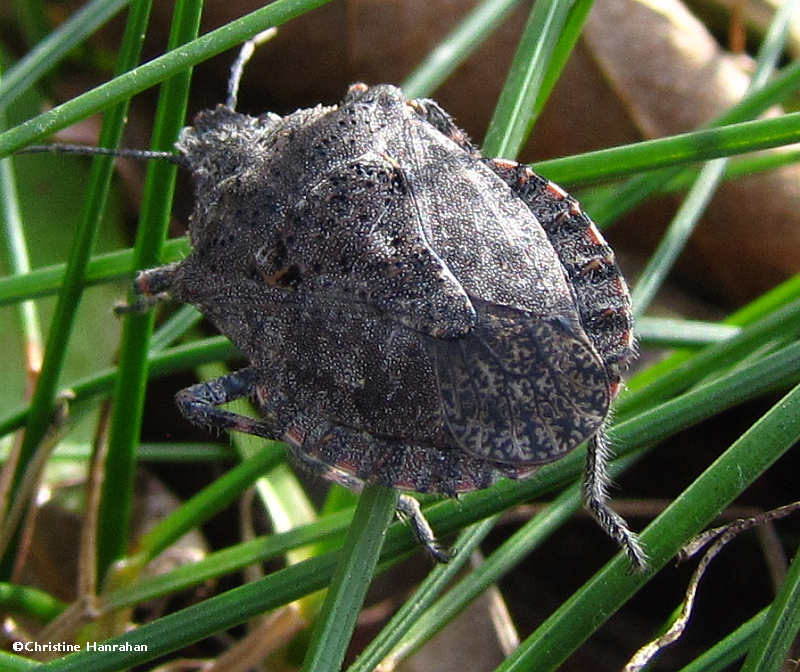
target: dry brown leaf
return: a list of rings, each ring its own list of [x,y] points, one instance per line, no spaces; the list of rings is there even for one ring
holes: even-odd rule
[[[593,59],[623,105],[627,115],[645,137],[657,137],[688,131],[716,117],[741,98],[748,85],[749,75],[741,69],[742,60],[722,50],[706,29],[676,0],[598,0],[587,22],[584,38]],[[732,302],[744,302],[800,270],[797,260],[800,243],[800,167],[788,166],[770,173],[729,182],[722,187],[698,227],[680,264],[684,277],[706,295]],[[661,231],[663,223],[642,218],[624,229],[633,238],[651,243]]]

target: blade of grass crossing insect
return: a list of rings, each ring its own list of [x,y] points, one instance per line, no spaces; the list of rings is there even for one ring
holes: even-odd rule
[[[23,92],[36,83],[41,76],[55,67],[68,52],[105,23],[125,6],[131,0],[93,0],[76,12],[65,22],[39,43],[11,68],[0,85],[0,115]]]
[[[502,156],[508,158],[516,156],[532,128],[534,121],[534,110],[549,63],[567,19],[572,3],[561,0],[538,0],[534,5],[517,49],[499,100],[489,125],[483,145],[484,150],[488,156]]]
[[[85,273],[110,185],[113,163],[109,157],[96,157],[92,162],[79,230],[75,233],[63,281],[49,329],[41,371],[31,402],[26,430],[14,479],[14,493],[36,449],[47,431],[55,398],[56,388],[61,372],[78,305],[81,298]],[[123,72],[135,66],[139,59],[143,37],[149,16],[150,0],[141,0],[133,4],[127,23],[117,70]],[[122,103],[106,114],[101,131],[101,141],[109,147],[116,147],[119,143],[127,110],[127,103]],[[16,545],[13,542],[0,565],[0,577],[9,577]]]
[[[128,541],[136,449],[141,426],[147,371],[147,359],[154,322],[153,311],[145,314],[128,314],[124,319],[120,356],[119,373],[116,380],[104,478],[102,486],[98,528],[97,567],[98,577],[103,577],[108,566],[125,553]],[[176,178],[176,166],[166,162],[148,164],[134,255],[137,268],[146,268],[157,265],[160,260],[160,249],[165,239]],[[153,133],[152,149],[169,150],[183,125],[187,103],[191,73],[190,68],[167,81],[160,92]],[[169,44],[174,49],[196,37],[199,26],[202,0],[180,0],[175,5]]]
[[[631,574],[626,566],[626,560],[619,556],[605,566],[532,633],[508,659],[497,668],[498,672],[519,672],[532,669],[544,671],[557,669],[567,657],[678,552],[685,542],[700,531],[752,482],[800,439],[800,386],[796,386],[764,415],[679,496],[640,536],[650,555],[652,569],[645,574]]]
[[[422,62],[404,81],[401,86],[407,96],[413,98],[430,95],[465,60],[469,57],[520,2],[520,0],[484,0],[473,9],[444,40],[440,41]]]
[[[780,669],[787,657],[787,653],[795,640],[800,629],[800,548],[798,548],[779,593],[768,611],[764,622],[742,667],[740,672],[771,672]]]
[[[388,525],[394,514],[398,496],[396,491],[380,486],[367,486],[362,493],[344,546],[303,663],[302,672],[338,672],[340,668],[365,596],[375,570]]]

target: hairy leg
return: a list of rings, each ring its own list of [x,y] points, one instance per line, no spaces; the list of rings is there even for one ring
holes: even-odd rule
[[[640,543],[637,535],[629,529],[624,519],[610,508],[608,501],[607,488],[609,481],[607,466],[609,451],[602,428],[588,443],[584,480],[584,500],[587,508],[605,532],[625,549],[631,563],[636,571],[645,571],[647,567],[647,556]]]

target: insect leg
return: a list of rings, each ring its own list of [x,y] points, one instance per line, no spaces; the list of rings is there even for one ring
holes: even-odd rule
[[[446,563],[450,560],[450,554],[441,548],[436,539],[432,529],[421,510],[419,502],[410,495],[401,494],[398,499],[396,510],[400,517],[407,519],[415,535],[421,544],[437,562]]]
[[[138,272],[133,287],[135,298],[131,304],[119,304],[114,307],[114,311],[118,314],[131,313],[141,313],[145,312],[160,302],[170,299],[169,292],[172,286],[174,273],[178,265],[175,263]]]
[[[625,520],[610,508],[608,504],[607,488],[609,481],[607,466],[609,451],[603,429],[588,441],[584,480],[584,500],[587,508],[605,532],[625,549],[631,563],[636,571],[645,571],[647,567],[647,557],[636,534],[629,529]]]
[[[267,423],[239,414],[217,408],[221,405],[239,398],[249,396],[260,379],[255,368],[249,367],[209,381],[202,382],[184,389],[177,393],[176,398],[177,406],[184,417],[194,424],[210,428],[234,430],[271,439],[277,438],[274,431]]]

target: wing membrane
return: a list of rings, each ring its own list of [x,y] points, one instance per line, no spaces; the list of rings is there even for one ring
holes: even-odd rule
[[[544,463],[556,460],[595,433],[605,418],[609,403],[609,385],[603,364],[581,329],[560,317],[543,318],[525,312],[472,300],[474,305],[480,306],[478,323],[465,338],[434,342],[436,374],[447,426],[458,444],[470,454],[504,464]]]

